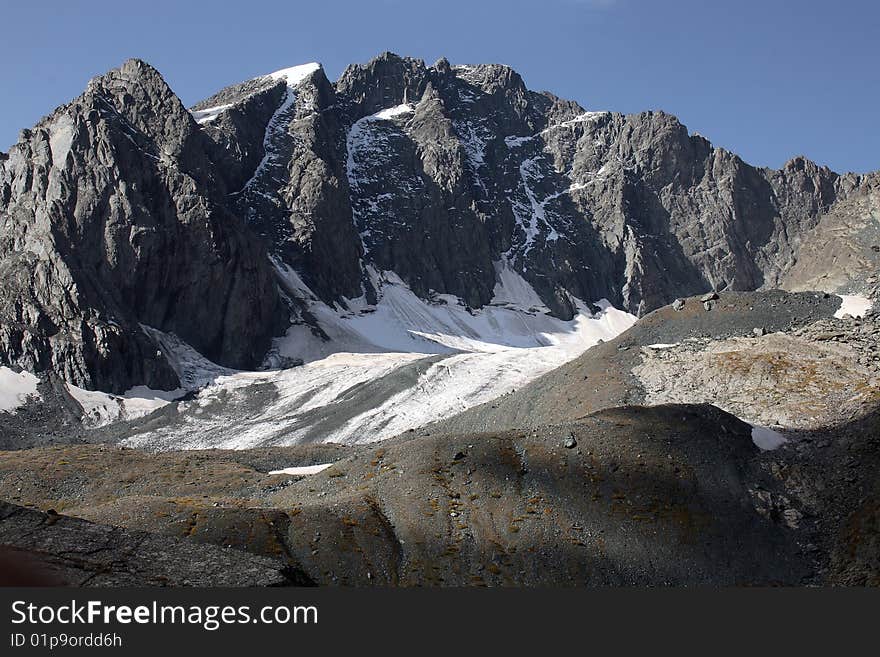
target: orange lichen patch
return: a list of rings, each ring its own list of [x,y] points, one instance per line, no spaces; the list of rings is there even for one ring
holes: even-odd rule
[[[384,457],[387,452],[386,448],[381,448],[376,450],[374,454],[374,458],[369,462],[373,466],[378,466]]]

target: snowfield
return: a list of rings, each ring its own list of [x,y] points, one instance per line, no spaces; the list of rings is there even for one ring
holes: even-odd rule
[[[784,444],[789,440],[779,432],[767,427],[752,425],[751,435],[753,443],[763,451],[775,450]]]
[[[149,428],[132,426],[123,444],[153,449],[242,448],[315,442],[366,443],[382,440],[488,401],[515,389],[575,357],[600,340],[608,340],[630,327],[636,318],[599,300],[596,313],[578,301],[579,313],[570,322],[551,317],[530,285],[504,263],[498,263],[494,303],[479,310],[468,309],[455,297],[440,294],[432,301],[421,300],[393,272],[369,272],[379,292],[379,302],[373,307],[363,298],[346,300],[347,308],[331,307],[317,299],[294,271],[275,263],[287,294],[298,299],[330,340],[322,340],[306,322],[295,323],[275,344],[266,364],[301,357],[303,366],[252,372],[235,372],[212,364],[175,337],[144,327],[173,364],[183,383],[198,393],[163,410],[164,423],[151,418]]]
[[[31,399],[40,399],[36,389],[40,378],[27,372],[17,373],[7,367],[0,367],[0,412],[13,413]]]
[[[134,420],[150,414],[174,400],[184,395],[187,391],[183,389],[164,391],[153,390],[145,386],[138,386],[127,391],[122,395],[114,395],[98,391],[88,391],[67,382],[66,386],[69,393],[77,402],[83,410],[83,424],[94,428],[105,426],[117,421]]]
[[[841,307],[835,312],[834,317],[841,319],[848,315],[855,317],[863,317],[872,307],[872,302],[868,299],[862,296],[856,295],[838,295],[842,300]]]
[[[311,327],[304,323],[293,326],[273,348],[280,356],[302,358],[307,362],[341,351],[364,353],[375,352],[399,352],[429,354],[450,354],[456,352],[501,352],[512,348],[557,347],[574,357],[601,338],[607,340],[632,325],[636,317],[616,310],[604,299],[594,304],[602,310],[599,317],[593,317],[586,305],[578,301],[579,314],[569,322],[554,318],[531,286],[503,261],[496,266],[496,284],[492,303],[477,311],[468,310],[455,296],[438,294],[430,301],[421,300],[394,272],[378,272],[368,266],[367,272],[382,297],[376,306],[371,306],[364,297],[346,301],[347,309],[332,308],[319,301],[293,270],[275,263],[283,286],[291,296],[304,300],[308,311],[330,339],[329,343],[316,336]]]

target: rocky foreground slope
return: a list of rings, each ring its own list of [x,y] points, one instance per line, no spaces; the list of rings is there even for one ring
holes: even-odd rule
[[[322,584],[573,585],[804,583],[814,574],[811,557],[797,546],[797,533],[776,519],[757,514],[758,491],[775,489],[770,473],[762,471],[749,426],[708,406],[609,410],[582,420],[537,430],[462,436],[422,436],[389,441],[374,449],[355,448],[321,473],[298,480],[255,470],[241,454],[185,453],[148,457],[125,450],[85,447],[17,452],[4,457],[2,494],[28,498],[52,492],[63,497],[66,512],[104,523],[123,523],[157,533],[231,545],[258,553],[284,557]],[[89,473],[106,472],[95,480]],[[780,504],[772,498],[760,504]]]
[[[277,561],[215,546],[183,541],[141,531],[99,525],[59,514],[53,510],[43,513],[4,502],[0,504],[0,586],[91,586],[95,587],[172,586],[285,586],[302,584],[296,573]]]
[[[711,402],[757,425],[778,425],[790,428],[836,424],[868,411],[876,401],[877,363],[874,355],[878,338],[873,329],[876,319],[835,318],[841,304],[838,297],[817,292],[795,293],[770,291],[753,293],[729,292],[685,299],[644,316],[634,327],[514,392],[432,425],[432,429],[445,432],[474,431],[489,427],[502,430],[578,418],[598,409],[628,404],[651,404],[668,402]]]

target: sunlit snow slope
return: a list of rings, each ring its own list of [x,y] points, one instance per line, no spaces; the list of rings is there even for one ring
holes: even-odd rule
[[[39,397],[37,390],[37,384],[39,380],[36,376],[27,372],[15,372],[7,367],[0,367],[0,412],[8,412],[13,413],[21,406],[27,402],[29,398]]]
[[[175,338],[146,328],[174,363],[183,382],[198,393],[190,398],[170,404],[141,425],[134,425],[123,442],[127,445],[160,449],[220,447],[229,448],[330,441],[352,444],[378,441],[498,397],[577,356],[600,339],[608,340],[633,324],[636,318],[599,301],[594,312],[578,301],[579,314],[569,322],[550,317],[532,288],[517,274],[499,262],[494,303],[479,310],[469,310],[458,299],[444,294],[431,301],[420,300],[393,272],[370,272],[381,298],[372,306],[364,298],[349,300],[347,309],[329,307],[316,298],[293,271],[279,267],[279,275],[289,295],[302,300],[304,320],[295,323],[283,338],[277,339],[271,359],[303,358],[303,366],[255,372],[235,372],[213,365]]]

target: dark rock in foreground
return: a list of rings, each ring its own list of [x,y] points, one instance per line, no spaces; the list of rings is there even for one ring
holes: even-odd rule
[[[142,586],[282,586],[292,584],[294,578],[281,562],[235,550],[150,534],[146,532],[96,524],[52,512],[44,513],[0,502],[0,585],[38,585],[42,584],[107,587]]]

